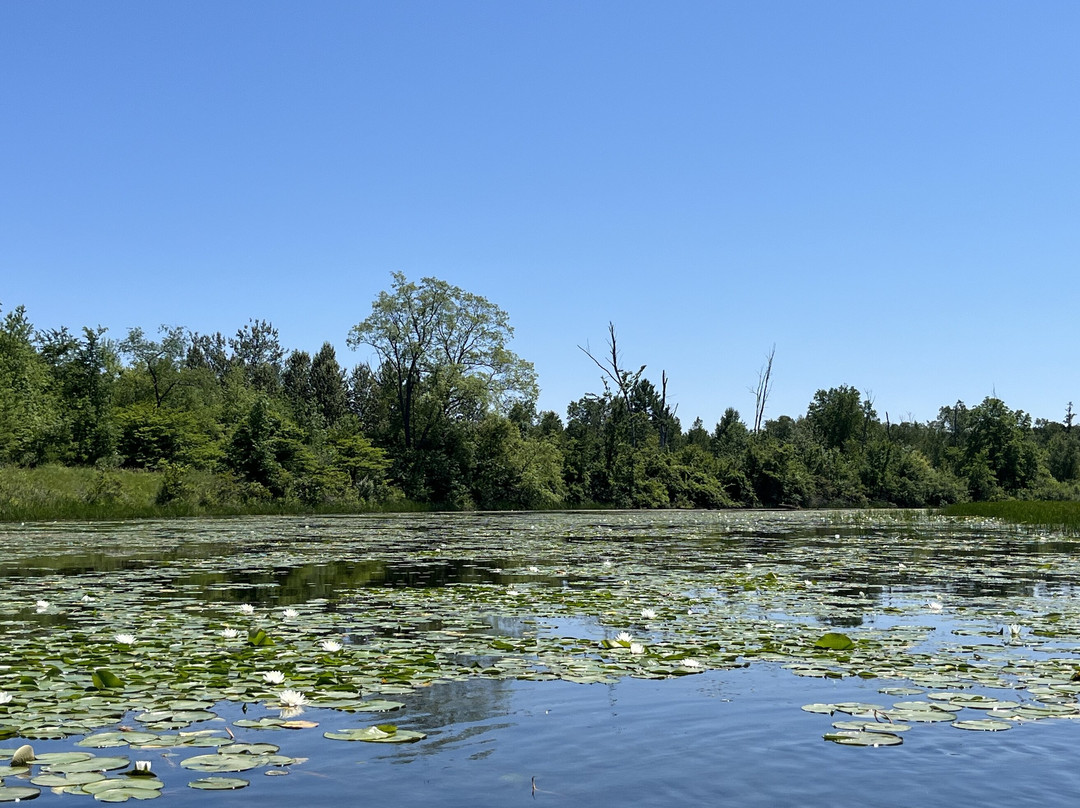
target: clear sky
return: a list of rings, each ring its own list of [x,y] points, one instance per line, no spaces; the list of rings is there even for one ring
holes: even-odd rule
[[[879,414],[925,421],[959,398],[971,405],[994,393],[1013,408],[1056,421],[1080,394],[1076,369],[1080,204],[1080,2],[1010,0],[609,2],[188,0],[184,2],[9,0],[0,4],[0,303],[6,311],[22,303],[37,327],[104,325],[117,340],[135,325],[152,332],[160,323],[231,334],[253,317],[273,322],[286,349],[316,350],[330,340],[346,368],[371,357],[346,348],[346,336],[398,270],[415,280],[432,275],[490,299],[510,313],[516,353],[536,364],[542,390],[539,406],[565,415],[567,403],[600,388],[599,372],[577,346],[603,349],[608,321],[615,323],[625,363],[658,383],[663,369],[685,428],[699,415],[710,429],[728,405],[752,418],[752,388],[765,355],[775,343],[774,386],[766,417],[803,414],[816,389],[848,384],[872,392]]]

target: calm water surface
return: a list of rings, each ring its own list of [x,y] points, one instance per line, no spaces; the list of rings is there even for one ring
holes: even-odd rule
[[[371,723],[341,712],[308,708],[303,717],[321,723],[317,730],[237,733],[245,740],[279,743],[282,754],[309,759],[283,776],[242,773],[252,786],[238,792],[204,793],[185,788],[192,773],[178,769],[175,752],[118,750],[135,758],[149,758],[167,787],[159,805],[357,805],[430,806],[585,805],[892,806],[1074,806],[1080,803],[1080,720],[1024,722],[1006,733],[960,731],[946,725],[916,726],[898,748],[843,747],[821,740],[833,719],[799,709],[810,702],[890,701],[877,690],[903,682],[856,678],[801,678],[773,662],[755,662],[751,667],[659,680],[624,678],[612,684],[476,679],[436,684],[399,698],[408,705],[392,719],[402,728],[422,730],[429,736],[416,744],[386,745],[327,741],[322,731]],[[160,539],[150,547],[131,538],[131,527],[66,529],[62,526],[22,528],[34,536],[50,536],[55,550],[2,561],[0,574],[11,580],[65,576],[80,585],[116,574],[156,576],[182,592],[195,585],[209,596],[287,604],[367,586],[414,587],[513,582],[517,565],[530,562],[530,551],[512,540],[534,517],[521,515],[482,523],[484,531],[508,531],[506,548],[493,553],[490,544],[446,561],[404,557],[399,539],[378,539],[333,566],[307,557],[303,546],[283,555],[302,535],[314,547],[319,532],[352,529],[363,520],[282,521],[281,535],[236,542],[237,521],[151,524]],[[1077,582],[1057,570],[1027,564],[1015,575],[995,573],[1014,557],[1039,552],[1069,553],[1073,542],[985,526],[967,542],[930,537],[903,550],[903,557],[923,565],[900,580],[885,580],[877,566],[861,572],[850,586],[872,604],[851,616],[854,625],[886,624],[888,605],[945,591],[955,597],[1037,599],[1052,590],[1057,609]],[[835,516],[799,516],[794,527],[766,516],[756,532],[746,523],[724,535],[740,563],[780,558],[789,543],[821,548],[820,577],[843,578],[845,571],[828,566],[828,548],[836,543]],[[467,524],[466,543],[477,534],[475,517],[391,517],[402,530],[414,522],[413,546],[433,552],[454,542],[453,524]],[[663,533],[686,529],[676,514],[647,521],[645,539],[624,525],[625,559]],[[912,528],[894,525],[836,529],[861,535],[868,556],[898,552],[887,540]],[[610,516],[568,515],[560,526],[562,542],[581,537],[585,545]],[[553,619],[549,629],[573,636],[597,630],[589,614],[578,622]],[[273,714],[258,704],[243,717],[238,704],[223,704],[217,711],[227,721]],[[193,561],[236,554],[234,570],[202,569]],[[88,804],[89,798],[45,792],[35,804]],[[973,563],[991,570],[968,590],[958,569]],[[34,742],[38,752],[71,750],[73,740]],[[570,575],[552,577],[551,585],[571,587],[590,583]],[[677,561],[693,568],[696,559],[684,550]],[[947,632],[950,618],[927,616]],[[953,571],[936,579],[937,564]],[[984,693],[1008,699],[1001,689]],[[387,525],[382,516],[367,523]]]

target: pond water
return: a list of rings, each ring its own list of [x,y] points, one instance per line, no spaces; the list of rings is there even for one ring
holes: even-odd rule
[[[1075,538],[990,522],[943,519],[917,513],[834,511],[384,515],[0,526],[0,778],[0,798],[39,791],[36,805],[153,796],[173,805],[388,803],[398,805],[628,804],[853,805],[1074,805],[1080,797],[1080,768],[1072,762],[1080,741],[1080,612],[1077,603],[1080,561]],[[20,768],[2,762],[27,742],[39,760]],[[136,761],[148,761],[155,778],[127,777]],[[192,783],[238,787],[212,793],[189,787]]]

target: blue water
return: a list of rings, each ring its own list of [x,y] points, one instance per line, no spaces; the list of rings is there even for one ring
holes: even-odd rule
[[[712,672],[668,680],[623,680],[611,685],[478,680],[434,686],[404,700],[406,709],[376,718],[308,708],[304,717],[321,723],[317,729],[261,731],[235,729],[238,739],[279,743],[282,754],[309,757],[286,776],[271,777],[255,771],[234,775],[251,780],[249,788],[234,792],[198,792],[185,787],[193,773],[177,768],[180,759],[204,751],[113,750],[150,761],[167,786],[159,805],[282,806],[305,805],[459,806],[614,805],[645,806],[798,806],[805,808],[848,806],[918,806],[922,808],[973,806],[1076,806],[1080,800],[1079,723],[1067,720],[1046,720],[1021,725],[1004,733],[966,732],[945,724],[915,725],[902,746],[878,749],[840,746],[821,739],[836,718],[800,710],[808,702],[862,701],[888,704],[898,699],[878,693],[879,681],[804,679],[771,664],[744,669]],[[406,746],[324,740],[321,733],[329,729],[372,724],[378,720],[429,733],[425,740]],[[45,793],[36,804],[74,804],[91,798]],[[38,750],[71,749],[70,742],[37,743]],[[241,716],[234,704],[220,709],[231,721]]]

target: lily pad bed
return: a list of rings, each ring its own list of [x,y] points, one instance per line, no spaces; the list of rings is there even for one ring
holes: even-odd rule
[[[887,512],[725,513],[701,512],[558,514],[426,514],[137,522],[96,525],[4,525],[0,622],[6,649],[0,672],[0,740],[14,749],[24,742],[60,743],[70,750],[101,750],[82,765],[99,766],[113,750],[169,752],[206,790],[238,788],[242,778],[193,776],[291,767],[300,760],[242,736],[285,732],[302,749],[304,734],[378,743],[424,742],[424,733],[410,726],[410,700],[423,689],[476,679],[610,683],[626,678],[667,679],[766,663],[814,681],[854,677],[879,681],[881,705],[815,704],[826,740],[846,746],[883,747],[915,743],[936,724],[990,733],[1045,720],[1080,717],[1080,607],[1080,543],[990,522]],[[78,783],[96,769],[36,760],[28,772],[49,787],[106,801],[156,796],[152,778],[102,777]],[[323,709],[357,719],[351,727],[317,731]],[[255,709],[223,730],[222,705]]]

